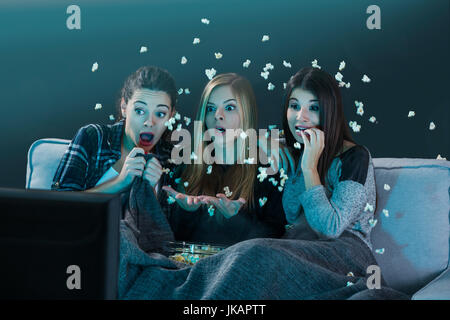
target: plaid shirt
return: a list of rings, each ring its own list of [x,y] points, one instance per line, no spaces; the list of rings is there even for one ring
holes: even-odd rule
[[[112,125],[106,125],[90,124],[79,129],[75,136],[71,142],[62,159],[55,174],[51,188],[52,190],[67,191],[80,191],[92,188],[113,164],[120,159],[121,153],[121,139],[124,128],[124,121],[122,120]]]
[[[90,124],[79,129],[77,133],[71,142],[62,159],[55,174],[51,188],[52,190],[65,191],[82,191],[94,187],[100,179],[111,166],[121,158],[121,141],[124,130],[124,119],[112,125],[106,125]],[[172,144],[160,140],[155,147],[155,154],[159,156],[161,165],[166,168],[173,169],[173,165],[167,162],[172,148]],[[166,174],[163,174],[160,180],[160,186],[170,184],[173,179]],[[161,193],[161,188],[158,188],[158,198]]]

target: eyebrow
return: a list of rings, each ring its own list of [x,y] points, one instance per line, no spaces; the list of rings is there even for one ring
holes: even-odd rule
[[[227,100],[226,100],[222,103],[224,104],[231,101],[235,101],[236,103],[236,99],[232,98]],[[216,105],[213,103],[213,102],[208,102],[208,104]]]
[[[319,102],[319,100],[317,99],[312,99],[308,102]],[[294,100],[298,102],[298,99],[294,98],[290,98],[289,101]]]
[[[145,105],[146,107],[147,105],[147,103],[143,101],[139,100],[135,101],[135,103],[140,103]],[[167,105],[163,104],[159,104],[155,107],[167,107],[165,108],[170,109]]]

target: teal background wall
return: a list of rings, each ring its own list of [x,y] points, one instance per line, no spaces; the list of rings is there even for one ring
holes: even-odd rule
[[[248,78],[254,87],[258,99],[260,128],[273,124],[281,124],[281,105],[284,82],[303,66],[309,66],[315,58],[321,67],[333,75],[337,72],[340,61],[345,60],[344,81],[351,83],[351,87],[342,89],[347,120],[358,121],[362,131],[353,134],[356,141],[367,146],[375,157],[401,157],[434,158],[439,155],[450,158],[449,133],[449,14],[449,0],[401,0],[367,1],[363,0],[267,1],[206,0],[188,1],[163,0],[155,1],[46,1],[2,0],[0,4],[0,83],[2,123],[0,127],[0,186],[24,188],[27,150],[34,140],[47,137],[72,138],[78,128],[89,123],[111,123],[108,116],[114,113],[119,91],[126,76],[142,65],[158,65],[170,71],[175,78],[179,88],[189,88],[192,94],[179,96],[179,110],[183,115],[194,117],[201,91],[208,80],[203,70],[213,67],[218,73],[236,72]],[[81,10],[81,30],[69,30],[66,26],[67,6],[77,4]],[[381,30],[368,30],[366,8],[374,3],[381,8]],[[275,65],[267,81],[259,75],[268,62]],[[362,117],[356,114],[355,100],[363,101],[365,113]],[[365,73],[373,80],[366,84],[360,80]],[[241,67],[246,58],[252,60],[248,69]],[[100,67],[93,74],[90,67],[97,61]],[[277,87],[272,91],[266,90],[269,80]],[[140,46],[148,46],[148,53],[139,54]],[[264,34],[271,36],[269,42],[260,42]],[[215,59],[214,52],[221,52],[224,57],[219,60]],[[200,45],[191,44],[195,36],[201,39]],[[180,62],[182,56],[186,56],[189,62],[183,66]],[[283,59],[291,63],[291,69],[283,67]],[[431,120],[437,125],[434,131],[428,129]],[[205,17],[211,21],[209,25],[202,24],[200,20]],[[407,118],[409,110],[417,112],[415,117]],[[96,103],[104,105],[101,110],[93,110]],[[375,115],[378,124],[367,121]]]

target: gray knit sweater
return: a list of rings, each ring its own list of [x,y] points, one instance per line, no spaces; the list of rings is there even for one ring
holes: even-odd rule
[[[327,174],[328,188],[321,185],[315,186],[306,191],[303,174],[299,162],[296,174],[291,172],[285,186],[283,197],[283,206],[288,222],[296,226],[312,229],[319,239],[331,239],[339,237],[344,231],[348,231],[356,235],[372,249],[370,238],[371,225],[375,223],[374,217],[376,198],[376,191],[373,165],[370,153],[364,146],[358,145],[349,149],[334,159]]]

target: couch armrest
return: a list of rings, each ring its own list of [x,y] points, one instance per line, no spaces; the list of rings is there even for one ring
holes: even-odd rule
[[[413,295],[412,300],[450,300],[450,267],[446,267],[448,268],[439,275],[439,276],[434,279],[427,285]]]

